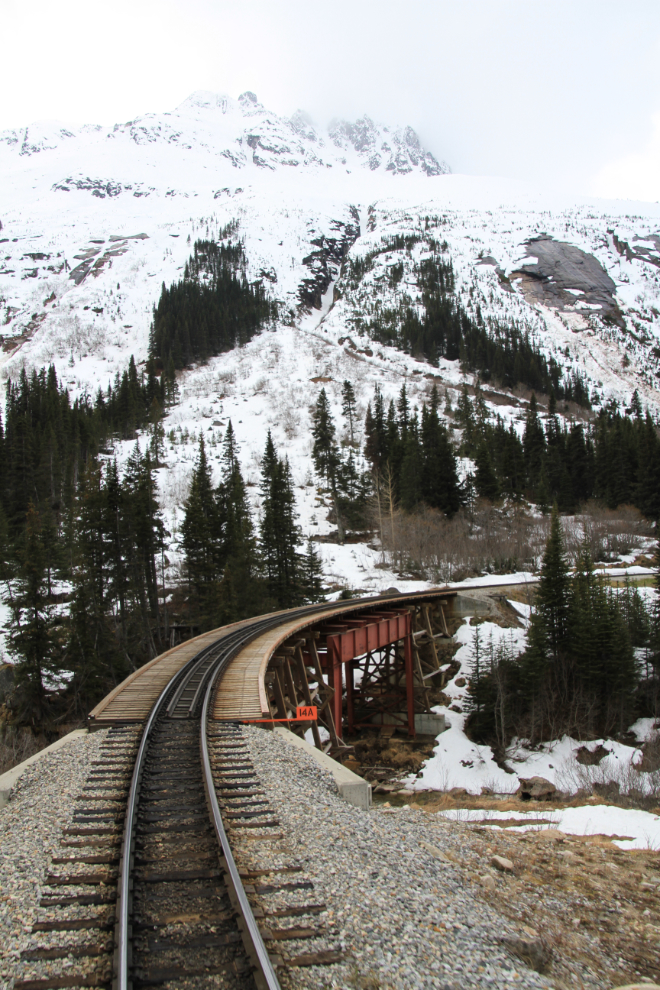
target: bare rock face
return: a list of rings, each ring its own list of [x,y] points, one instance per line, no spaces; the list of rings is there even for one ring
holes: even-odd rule
[[[521,279],[521,288],[526,298],[530,301],[561,310],[577,310],[586,313],[591,311],[612,324],[623,326],[623,319],[615,298],[616,285],[596,258],[573,245],[555,240],[546,234],[527,242],[526,247],[528,256],[537,260],[533,263],[526,263],[517,271],[511,273],[510,280]]]
[[[403,175],[418,170],[429,176],[443,175],[450,172],[449,166],[444,162],[440,162],[429,152],[422,148],[418,135],[411,127],[395,128],[376,124],[366,115],[353,122],[338,120],[332,122],[329,129],[329,135],[333,143],[338,149],[355,151],[372,171],[382,167],[391,173]]]
[[[606,749],[602,744],[598,744],[594,749],[590,750],[588,746],[584,745],[579,748],[576,753],[576,758],[577,762],[583,765],[598,765],[603,758],[610,755],[611,750]]]
[[[516,793],[522,800],[536,800],[547,801],[556,798],[558,792],[554,784],[546,779],[539,776],[535,776],[530,778],[519,778],[519,787]]]

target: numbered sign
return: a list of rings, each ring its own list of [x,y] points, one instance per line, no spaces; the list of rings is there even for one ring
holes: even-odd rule
[[[297,711],[296,720],[310,721],[317,720],[317,706],[308,706],[302,707],[298,706]]]

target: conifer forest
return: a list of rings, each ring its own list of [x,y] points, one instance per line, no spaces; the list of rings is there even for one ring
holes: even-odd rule
[[[406,384],[388,401],[379,385],[366,394],[357,377],[341,384],[341,415],[322,386],[310,408],[309,465],[340,544],[357,539],[373,540],[401,572],[443,582],[443,570],[415,546],[414,531],[445,534],[457,526],[480,555],[481,565],[502,572],[531,564],[513,554],[487,557],[479,518],[499,523],[517,515],[551,521],[525,649],[519,655],[476,638],[469,692],[468,734],[502,753],[514,735],[536,742],[565,734],[588,738],[620,733],[637,717],[658,714],[660,699],[660,612],[631,587],[616,593],[595,576],[592,550],[586,543],[568,559],[561,519],[592,505],[635,511],[652,525],[660,519],[660,438],[657,423],[635,395],[628,410],[611,402],[594,411],[581,376],[565,377],[517,327],[487,327],[478,310],[473,317],[455,301],[453,268],[440,247],[415,269],[425,310],[381,311],[361,328],[371,340],[424,356],[432,364],[447,357],[475,376],[473,388],[465,381],[455,403],[434,383],[421,404],[411,402]],[[166,579],[170,541],[159,502],[157,474],[165,459],[167,417],[179,401],[181,372],[267,333],[279,311],[262,281],[248,282],[243,245],[228,227],[216,240],[197,240],[181,280],[163,288],[153,312],[148,360],[138,370],[134,358],[107,388],[72,400],[52,366],[8,380],[0,448],[0,532],[4,597],[10,612],[9,646],[17,674],[10,715],[16,725],[52,728],[82,720],[93,704],[132,671],[168,648],[172,634],[184,637],[258,614],[320,600],[327,592],[318,544],[302,534],[291,465],[267,429],[262,436],[257,490],[245,480],[235,425],[230,418],[221,436],[220,480],[214,482],[207,443],[200,433],[180,528],[183,569],[179,583]],[[488,410],[483,394],[487,384],[529,389],[524,425],[519,431]],[[346,263],[345,282],[358,284],[374,261],[370,255]],[[128,441],[133,448],[120,469],[115,448]],[[401,276],[395,265],[388,275],[395,284]],[[409,246],[386,242],[382,250]]]

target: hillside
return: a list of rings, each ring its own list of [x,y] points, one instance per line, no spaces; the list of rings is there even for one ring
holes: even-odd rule
[[[265,109],[251,92],[237,99],[197,92],[171,113],[151,114],[111,128],[43,123],[0,134],[0,370],[5,381],[52,364],[73,400],[112,387],[134,355],[138,370],[146,373],[154,311],[165,289],[184,279],[198,244],[216,242],[240,254],[236,272],[270,308],[261,330],[234,347],[218,346],[197,363],[176,358],[179,401],[166,410],[162,466],[156,471],[166,536],[158,579],[171,590],[183,580],[182,520],[200,437],[204,436],[214,482],[220,481],[223,436],[231,419],[250,502],[259,516],[261,463],[268,431],[290,462],[302,534],[317,541],[329,591],[425,587],[429,574],[402,567],[363,531],[340,544],[330,498],[312,469],[312,409],[325,387],[342,449],[349,450],[349,430],[342,412],[342,383],[350,380],[356,393],[356,470],[366,470],[363,419],[378,385],[386,405],[405,386],[411,409],[420,409],[438,388],[441,416],[457,446],[463,433],[456,413],[463,392],[479,398],[489,419],[522,436],[533,390],[537,392],[542,423],[550,417],[549,384],[562,425],[588,423],[604,407],[660,413],[660,207],[656,204],[563,200],[506,180],[457,175],[422,145],[412,128],[375,123],[365,116],[355,122],[335,121],[323,133],[299,110],[289,121]],[[447,562],[435,572],[437,580],[456,580],[470,573],[515,571],[518,582],[537,564],[546,529],[540,522],[527,558],[501,546],[458,574]],[[100,455],[125,467],[135,446],[135,439],[114,439]],[[635,553],[650,546],[649,531],[630,523]],[[498,370],[483,356],[485,343],[501,339]],[[474,460],[464,455],[458,463],[461,480],[474,471]],[[199,284],[210,284],[210,271],[200,265]],[[440,300],[439,317],[432,327],[428,312]],[[160,371],[172,354],[154,353]],[[524,344],[526,357],[517,362],[510,355]],[[498,772],[489,755],[488,774]]]

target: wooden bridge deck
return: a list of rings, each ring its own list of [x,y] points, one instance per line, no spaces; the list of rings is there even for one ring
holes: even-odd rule
[[[172,677],[194,656],[214,643],[222,633],[246,623],[237,623],[199,635],[181,644],[158,656],[131,674],[101,701],[89,714],[90,727],[99,728],[104,726],[121,722],[142,722],[147,718],[154,704]]]
[[[212,718],[218,720],[228,720],[257,719],[271,715],[269,708],[264,683],[264,678],[269,661],[279,646],[296,633],[350,610],[345,604],[340,608],[336,607],[292,620],[265,632],[248,644],[239,652],[221,678],[215,695]]]
[[[393,595],[377,599],[359,599],[332,605],[325,609],[287,620],[285,610],[282,624],[261,634],[239,651],[221,678],[211,717],[222,720],[258,719],[269,715],[264,679],[269,660],[279,645],[296,633],[332,618],[371,608],[401,607],[416,600],[429,600],[455,594],[447,589],[404,595]],[[99,703],[89,714],[90,729],[120,723],[145,721],[157,699],[172,677],[195,655],[210,646],[228,631],[250,626],[262,616],[245,620],[204,633],[163,653],[130,675]]]

